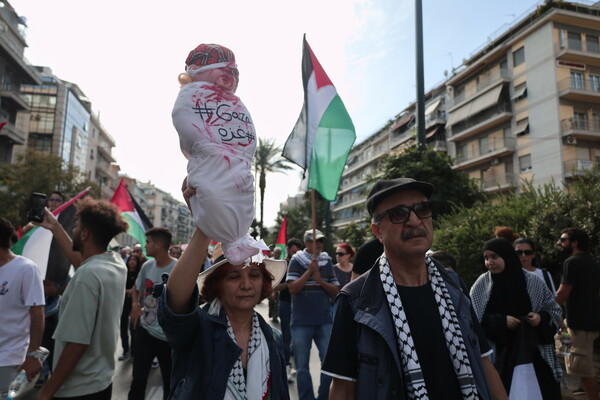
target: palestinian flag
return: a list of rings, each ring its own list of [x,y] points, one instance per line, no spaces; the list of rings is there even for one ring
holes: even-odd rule
[[[282,251],[280,259],[285,259],[286,257],[286,245],[287,241],[286,237],[287,223],[287,215],[285,215],[283,219],[281,227],[276,241],[275,246],[281,248]]]
[[[342,174],[348,154],[356,138],[354,125],[336,89],[312,51],[304,35],[303,44],[302,73],[304,88],[304,104],[297,122],[293,130],[285,143],[282,155],[305,170],[308,189],[315,189],[326,199],[330,201],[335,200]]]
[[[14,253],[30,259],[37,264],[44,279],[53,281],[58,283],[66,280],[71,266],[70,262],[55,239],[51,231],[39,226],[35,226],[16,243],[11,249]],[[71,236],[75,221],[76,208],[74,203],[79,199],[83,197],[89,192],[89,187],[76,196],[62,205],[52,212],[67,233]]]
[[[131,195],[127,189],[124,179],[121,179],[120,183],[113,195],[111,202],[117,206],[121,214],[127,222],[129,226],[127,233],[134,238],[137,242],[141,244],[145,254],[146,237],[145,232],[152,227],[152,223],[145,214],[143,210]]]

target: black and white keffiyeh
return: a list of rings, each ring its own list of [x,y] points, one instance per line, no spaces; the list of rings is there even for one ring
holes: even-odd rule
[[[247,378],[245,377],[243,368],[241,358],[237,359],[232,368],[229,375],[226,392],[223,400],[244,399],[261,399],[270,390],[269,383],[270,368],[269,359],[269,353],[265,338],[260,326],[257,314],[254,312],[253,316],[251,333],[248,345],[248,351]],[[236,338],[229,320],[227,317],[227,332],[230,338],[237,344]]]
[[[457,376],[459,385],[464,399],[470,399],[475,400],[479,398],[466,348],[456,313],[444,281],[431,258],[427,256],[426,259],[429,281],[433,290],[438,309],[449,354]],[[384,253],[380,259],[380,276],[396,329],[396,334],[403,370],[404,379],[409,399],[428,399],[428,394],[421,368],[406,316],[387,258]]]

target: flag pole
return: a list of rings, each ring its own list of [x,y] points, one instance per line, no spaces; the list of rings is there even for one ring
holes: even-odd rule
[[[316,246],[316,194],[314,189],[311,189],[311,203],[312,225],[312,234],[313,250],[313,254],[315,257],[318,256],[318,252]]]

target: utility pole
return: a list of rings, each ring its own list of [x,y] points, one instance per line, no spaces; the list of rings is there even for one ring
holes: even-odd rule
[[[416,54],[417,102],[416,108],[417,118],[417,142],[419,147],[424,148],[425,146],[425,129],[424,100],[424,77],[423,54],[423,37],[422,14],[422,0],[415,0],[415,17],[416,39]]]

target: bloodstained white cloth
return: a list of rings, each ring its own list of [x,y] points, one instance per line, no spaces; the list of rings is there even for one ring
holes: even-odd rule
[[[254,215],[254,178],[251,172],[251,163],[256,147],[256,133],[250,114],[240,99],[232,93],[225,92],[213,84],[206,82],[191,82],[181,88],[172,112],[173,123],[179,135],[181,150],[188,160],[188,186],[195,188],[197,194],[190,199],[192,211],[197,226],[214,241],[221,242],[225,256],[233,265],[239,265],[246,259],[259,251],[254,240],[248,234]]]

